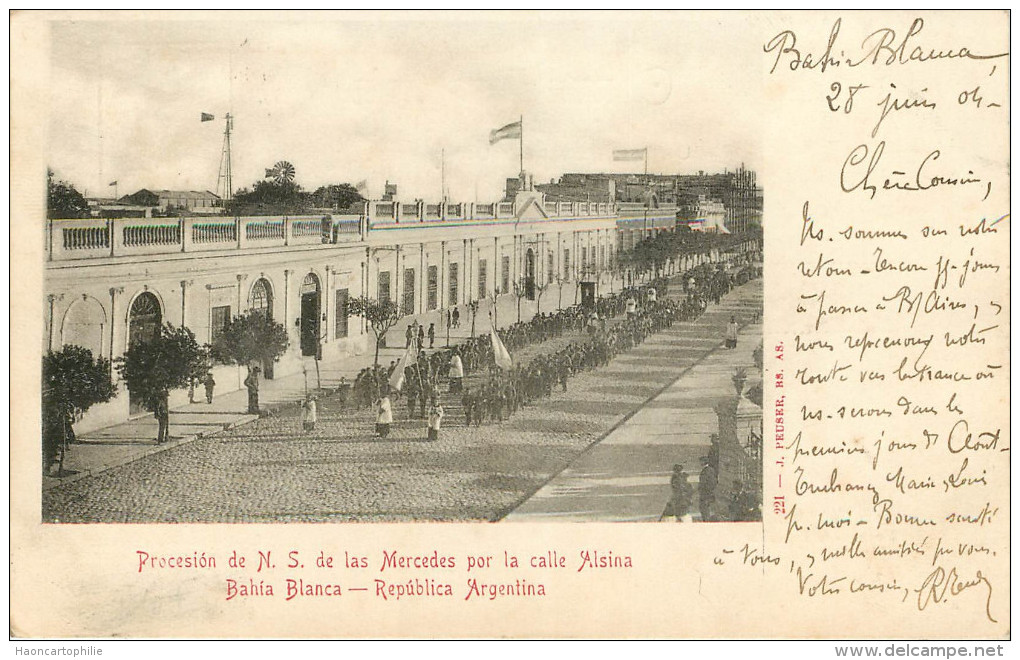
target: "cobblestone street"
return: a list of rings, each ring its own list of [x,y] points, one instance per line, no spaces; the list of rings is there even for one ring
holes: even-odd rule
[[[738,288],[693,323],[679,323],[661,335],[671,335],[675,347],[665,360],[656,335],[637,348],[617,357],[605,368],[580,374],[569,381],[569,390],[538,401],[502,423],[466,428],[459,410],[450,410],[438,442],[425,442],[424,421],[408,418],[403,400],[394,401],[395,421],[389,438],[381,439],[374,434],[374,415],[369,409],[343,411],[336,395],[319,400],[319,421],[313,432],[302,431],[297,406],[222,433],[183,444],[86,478],[44,491],[43,520],[58,522],[314,522],[501,519],[648,401],[720,345],[730,313],[749,315],[760,302],[760,279]],[[524,364],[534,355],[550,352],[577,338],[577,334],[534,345],[513,355]]]

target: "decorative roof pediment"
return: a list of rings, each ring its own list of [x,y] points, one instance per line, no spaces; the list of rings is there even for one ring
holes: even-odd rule
[[[548,215],[542,207],[537,197],[532,196],[523,200],[519,199],[515,216],[518,222],[537,221],[548,219]]]

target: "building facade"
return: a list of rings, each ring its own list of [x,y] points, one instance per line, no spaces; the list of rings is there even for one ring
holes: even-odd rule
[[[199,213],[218,213],[222,206],[222,199],[217,195],[209,191],[186,191],[141,189],[132,194],[123,196],[118,200],[119,204],[153,208],[160,211],[181,210]]]
[[[264,368],[266,378],[301,372],[313,360],[342,358],[374,349],[364,320],[346,315],[347,300],[359,296],[393,300],[405,316],[446,309],[513,292],[515,282],[533,296],[535,288],[549,282],[594,279],[615,265],[619,248],[617,207],[609,202],[548,202],[540,192],[523,191],[510,202],[478,203],[372,201],[357,215],[74,219],[48,221],[46,236],[46,321],[43,350],[56,350],[67,344],[83,345],[99,357],[120,358],[132,342],[150,337],[163,322],[190,327],[200,343],[212,343],[231,318],[254,308],[286,326],[291,345],[281,360]],[[77,427],[82,431],[117,423],[144,411],[122,386],[114,400],[93,407]],[[245,370],[220,364],[212,370],[219,390],[240,389]],[[171,406],[187,401],[187,392],[172,392]]]
[[[743,232],[762,222],[763,189],[758,184],[756,172],[742,166],[720,173],[668,174],[598,173],[565,173],[556,181],[535,186],[552,198],[566,200],[574,199],[607,200],[616,202],[621,208],[648,207],[652,209],[674,208],[677,221],[682,224],[701,223],[713,226],[721,225],[734,232]],[[717,222],[716,215],[718,208],[722,208],[723,216],[721,223]],[[704,216],[706,209],[713,215],[709,218]]]
[[[670,206],[655,208],[639,203],[630,203],[622,202],[617,204],[617,239],[619,252],[629,252],[639,242],[644,238],[650,238],[664,231],[671,231],[675,228],[677,220],[677,208]]]

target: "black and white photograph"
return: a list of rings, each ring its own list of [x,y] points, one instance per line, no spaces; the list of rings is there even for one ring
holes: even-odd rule
[[[96,656],[110,640],[550,640],[571,639],[684,640],[689,655],[747,653],[740,640],[800,640],[777,649],[784,658],[929,656],[954,654],[999,657],[1010,630],[1010,91],[1009,11],[487,10],[204,10],[18,10],[11,13],[11,637],[22,649]]]

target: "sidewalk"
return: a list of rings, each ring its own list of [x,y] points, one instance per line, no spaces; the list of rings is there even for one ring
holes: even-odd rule
[[[65,456],[62,477],[43,476],[43,488],[47,489],[75,481],[209,435],[253,421],[258,416],[247,413],[247,391],[242,389],[217,393],[211,404],[206,404],[200,387],[194,396],[198,402],[171,409],[169,430],[170,442],[156,445],[157,422],[149,413],[120,424],[81,434]],[[305,358],[306,373],[298,373],[260,381],[260,408],[265,412],[301,402],[307,389],[335,389],[343,376],[351,383],[359,372],[374,363],[374,336],[369,331],[369,348],[365,354],[319,362],[317,376],[315,360]],[[407,326],[417,320],[427,331],[429,323],[436,323],[435,350],[448,346],[444,309],[405,317],[387,333],[387,346],[379,350],[379,362],[383,367],[400,358],[405,346],[404,332]],[[499,328],[517,323],[517,299],[513,294],[498,296],[496,314]],[[452,347],[471,337],[471,317],[462,304],[459,328],[450,329],[449,340]],[[475,336],[490,332],[489,300],[481,301],[475,321]],[[540,300],[543,313],[555,311],[561,295],[554,283]],[[575,304],[576,282],[561,284],[563,307]],[[520,320],[527,321],[537,314],[538,302],[522,299]],[[607,294],[621,289],[623,283],[618,279],[611,284],[605,279],[599,286],[600,293]]]
[[[755,381],[752,353],[761,340],[762,327],[760,323],[745,325],[739,333],[737,349],[722,349],[721,333],[706,340],[701,329],[714,316],[727,320],[731,313],[746,319],[761,303],[760,285],[754,294],[732,298],[724,298],[721,305],[711,305],[705,315],[692,324],[680,324],[649,339],[643,347],[646,352],[652,349],[664,356],[706,349],[705,341],[715,344],[687,372],[652,398],[502,519],[508,522],[594,522],[658,522],[671,495],[670,481],[673,463],[683,464],[696,491],[701,457],[708,453],[711,435],[718,432],[718,420],[713,407],[719,401],[733,396],[732,375],[736,367],[746,367],[750,373],[747,388]],[[616,360],[637,362],[641,355],[624,355]],[[757,408],[745,399],[741,404],[743,409]]]

